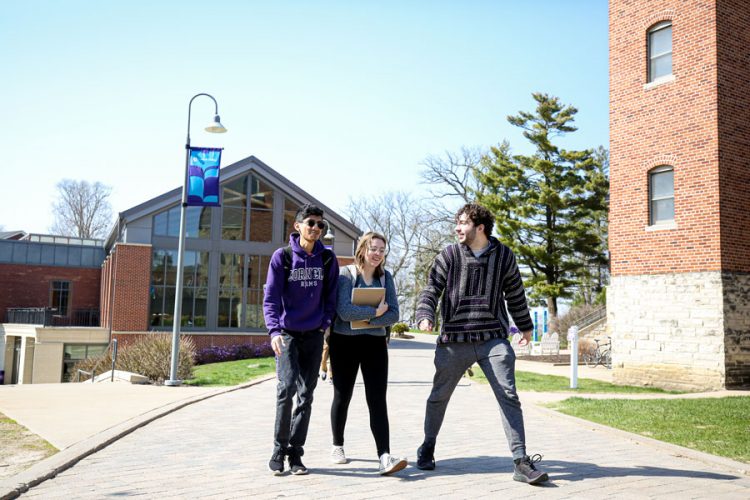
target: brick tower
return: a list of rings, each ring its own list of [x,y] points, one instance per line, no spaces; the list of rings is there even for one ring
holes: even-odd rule
[[[643,384],[682,389],[750,388],[750,2],[743,0],[610,0],[610,228],[611,280],[607,298],[609,323],[613,341],[614,378],[618,383]]]

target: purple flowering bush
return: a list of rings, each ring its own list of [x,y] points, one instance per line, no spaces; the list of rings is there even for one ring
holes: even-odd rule
[[[259,345],[251,344],[252,343],[226,346],[216,346],[205,348],[198,350],[195,356],[195,364],[197,365],[254,358],[272,356],[273,352],[269,341]]]

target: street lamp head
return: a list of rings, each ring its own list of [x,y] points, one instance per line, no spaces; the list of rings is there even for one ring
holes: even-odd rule
[[[205,127],[205,131],[212,133],[226,133],[227,129],[220,123],[220,116],[217,114],[215,114],[212,123]]]
[[[324,241],[329,244],[332,244],[335,237],[331,229],[331,225],[328,221],[324,219],[323,221],[324,221],[327,227],[327,231],[323,238]]]

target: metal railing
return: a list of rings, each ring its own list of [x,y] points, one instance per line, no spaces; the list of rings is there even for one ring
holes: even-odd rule
[[[73,310],[69,316],[59,315],[57,309],[46,307],[32,307],[30,308],[7,308],[4,323],[29,324],[47,326],[69,326],[96,327],[100,326],[99,309],[79,309]]]
[[[576,321],[576,325],[577,325],[579,329],[583,329],[589,326],[606,317],[606,306],[601,306],[584,317],[583,317]]]
[[[117,358],[117,339],[113,339],[102,354],[99,360],[90,371],[78,369],[75,376],[75,382],[81,382],[80,378],[81,374],[91,377],[83,382],[90,381],[94,384],[96,377],[96,371],[100,366],[104,360],[111,359],[111,369],[110,381],[114,381],[114,376]],[[106,356],[111,352],[111,356]]]

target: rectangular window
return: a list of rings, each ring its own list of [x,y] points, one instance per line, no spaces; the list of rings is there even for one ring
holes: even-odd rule
[[[652,82],[672,74],[672,26],[671,22],[663,22],[656,25],[648,31],[648,57],[649,61],[648,76],[648,82]]]
[[[238,328],[242,323],[242,296],[244,276],[245,256],[238,254],[232,254],[222,253],[219,274],[219,300],[218,321],[217,326],[227,328]]]
[[[674,170],[670,167],[660,167],[651,171],[649,176],[650,216],[650,225],[669,223],[673,222],[675,213],[674,206]]]
[[[50,307],[55,309],[55,315],[68,316],[68,312],[70,293],[70,281],[52,281],[50,285]]]
[[[246,285],[245,310],[245,320],[244,327],[252,329],[263,329],[265,325],[263,313],[263,287],[265,283],[270,260],[270,256],[250,255],[248,258],[248,269]]]
[[[211,207],[203,207],[194,206],[186,208],[186,225],[185,236],[191,238],[210,238],[211,222]],[[181,216],[180,210],[180,206],[178,205],[158,214],[153,217],[153,235],[179,237],[180,218]]]
[[[271,242],[273,231],[273,189],[269,184],[258,178],[252,175],[251,180],[251,187],[250,210],[251,214],[250,229],[250,240],[258,242]]]
[[[222,233],[221,238],[225,240],[237,240],[246,241],[248,236],[247,231],[247,202],[248,176],[243,177],[232,181],[222,186]]]
[[[156,327],[168,327],[173,325],[173,318],[176,293],[177,263],[177,251],[171,250],[155,249],[153,254],[150,296],[151,300],[150,313],[150,325]],[[207,252],[185,251],[183,267],[183,292],[181,325],[187,327],[206,327],[206,309],[208,289],[207,271],[209,254]]]
[[[300,206],[287,198],[285,198],[284,205],[284,227],[283,231],[284,235],[284,242],[288,242],[290,234],[295,231],[294,226],[296,212]]]
[[[96,344],[90,345],[82,344],[78,345],[68,344],[64,344],[62,382],[69,382],[75,379],[75,373],[73,373],[73,366],[79,361],[95,357],[100,356],[106,352],[108,346],[105,344]],[[102,363],[102,370],[106,370],[106,366]]]

